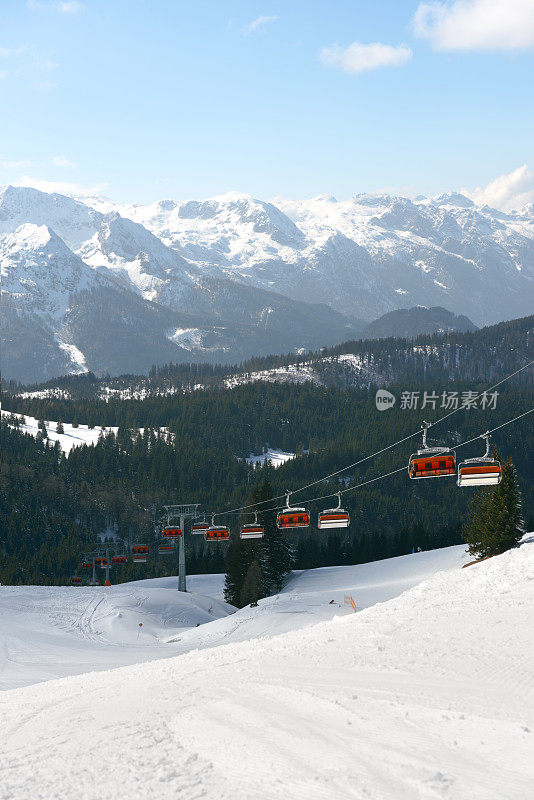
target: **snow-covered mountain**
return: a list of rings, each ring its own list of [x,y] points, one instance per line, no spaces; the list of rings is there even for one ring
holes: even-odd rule
[[[344,313],[369,321],[382,314],[400,307],[440,305],[470,317],[478,326],[529,313],[534,299],[534,216],[530,208],[509,215],[486,207],[478,207],[466,196],[452,193],[418,201],[386,195],[357,195],[350,200],[338,202],[333,197],[322,195],[304,203],[279,199],[275,205],[233,193],[202,202],[178,203],[166,200],[149,206],[127,206],[122,213],[137,220],[175,250],[206,269],[217,270],[227,276],[311,302],[322,300]]]
[[[170,199],[146,206],[122,206],[102,198],[80,200],[21,186],[0,189],[0,239],[4,309],[3,374],[24,380],[41,380],[64,371],[144,371],[153,363],[184,360],[234,361],[256,354],[317,347],[355,337],[367,322],[393,309],[440,305],[481,325],[528,314],[534,306],[534,213],[532,207],[508,214],[476,205],[467,197],[453,193],[416,201],[387,195],[358,195],[341,203],[326,194],[304,202],[278,200],[271,204],[234,192],[204,201],[175,202]],[[133,330],[145,340],[142,348],[133,346]],[[95,337],[105,343],[95,352]],[[122,355],[118,355],[117,339],[122,341]]]

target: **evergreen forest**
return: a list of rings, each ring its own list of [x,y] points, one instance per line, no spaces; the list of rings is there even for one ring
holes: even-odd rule
[[[410,454],[421,445],[420,434],[376,457],[325,480],[321,479],[419,430],[422,419],[432,422],[445,414],[441,408],[376,410],[375,388],[337,388],[256,382],[229,389],[213,389],[150,396],[142,400],[23,398],[4,393],[3,407],[14,413],[3,415],[1,428],[0,503],[0,579],[1,583],[64,584],[79,570],[83,554],[108,540],[125,546],[140,541],[150,545],[152,553],[159,540],[161,507],[169,503],[199,503],[205,513],[225,511],[248,504],[260,489],[277,498],[308,484],[315,485],[295,495],[294,502],[310,506],[312,527],[286,535],[286,563],[302,568],[367,561],[460,542],[472,490],[457,488],[454,479],[410,481],[405,468]],[[454,447],[518,415],[533,405],[530,386],[502,384],[495,408],[465,408],[430,430],[429,441]],[[527,525],[532,529],[534,511],[533,464],[534,439],[530,417],[497,431],[494,440],[503,456],[514,460]],[[235,544],[239,524],[254,518],[237,513],[221,517],[232,529],[232,544],[205,543],[201,537],[186,536],[188,573],[225,571],[227,561],[238,546],[256,549],[254,543]],[[73,448],[68,457],[46,438],[46,420],[77,421],[106,427],[96,445]],[[176,574],[176,558],[172,556],[151,556],[147,564],[114,566],[112,582]],[[351,516],[351,527],[338,531],[317,531],[317,512],[338,502],[331,494],[348,488],[342,499]],[[268,445],[297,455],[275,470],[269,463],[257,468],[245,460],[251,453],[260,454]],[[36,439],[18,430],[16,414],[33,416],[45,422]],[[432,384],[433,392],[482,390],[485,383]],[[483,453],[483,441],[458,449],[458,459]],[[418,383],[388,387],[394,393],[422,389]],[[253,560],[261,567],[263,555],[257,552],[255,558],[244,557],[249,568]],[[402,471],[388,477],[361,485],[397,469]],[[247,584],[254,595],[254,567]],[[272,502],[274,507],[284,505],[283,499]]]

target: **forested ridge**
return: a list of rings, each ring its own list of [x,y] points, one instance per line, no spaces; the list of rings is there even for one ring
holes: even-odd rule
[[[500,379],[534,358],[534,315],[482,328],[473,332],[454,332],[419,336],[414,339],[393,338],[370,340],[355,340],[314,352],[297,355],[293,353],[253,358],[238,365],[170,364],[152,368],[148,376],[127,375],[111,378],[107,376],[98,377],[91,373],[65,376],[39,385],[23,386],[12,381],[3,382],[3,387],[11,394],[30,392],[56,392],[77,399],[109,398],[114,393],[145,395],[160,392],[189,391],[208,388],[225,388],[227,379],[237,378],[243,380],[254,373],[293,366],[298,369],[305,366],[312,369],[315,379],[333,387],[355,386],[366,387],[371,384],[448,382]],[[342,358],[347,355],[355,356],[360,367],[356,370]],[[515,381],[524,384],[532,380],[530,374],[520,374]]]
[[[0,582],[65,583],[78,566],[82,554],[103,535],[112,533],[122,539],[155,543],[152,509],[170,502],[198,502],[208,513],[241,506],[265,478],[270,482],[274,496],[308,484],[418,430],[423,417],[431,421],[444,415],[444,410],[394,408],[384,412],[375,409],[375,387],[365,389],[253,383],[226,390],[215,389],[135,400],[59,399],[24,399],[4,394],[4,407],[39,418],[119,427],[117,434],[105,432],[96,445],[74,448],[68,458],[44,440],[30,438],[3,421],[0,496]],[[353,516],[350,529],[339,532],[318,532],[314,524],[308,531],[289,534],[298,568],[363,561],[459,542],[461,528],[466,516],[470,490],[457,488],[454,479],[413,482],[404,472],[347,493],[342,500]],[[504,384],[494,409],[464,409],[431,431],[429,438],[454,446],[523,412],[532,405],[532,393],[528,387]],[[503,456],[512,456],[517,469],[527,519],[534,514],[532,451],[534,443],[530,418],[499,430],[495,440]],[[327,495],[403,466],[421,441],[419,436],[381,456],[295,497],[296,502]],[[209,545],[188,536],[188,571],[224,571],[225,545]],[[143,566],[129,564],[114,571],[114,581],[174,573],[176,564],[161,557]],[[260,453],[268,445],[299,454],[280,468],[254,468],[244,460],[251,452]],[[434,392],[482,390],[486,383],[432,384]],[[482,442],[459,450],[459,458],[477,455],[483,450]],[[311,504],[313,523],[321,507],[332,505],[332,499]],[[397,394],[420,385],[389,386]],[[240,516],[227,517],[235,536]]]

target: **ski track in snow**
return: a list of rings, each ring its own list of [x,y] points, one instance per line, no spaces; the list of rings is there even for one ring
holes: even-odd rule
[[[345,798],[368,800],[526,800],[532,796],[534,727],[534,681],[530,667],[534,653],[534,543],[527,541],[520,548],[463,570],[458,567],[468,559],[459,547],[351,567],[307,571],[295,574],[284,593],[253,608],[183,633],[192,647],[183,655],[105,672],[94,672],[0,693],[1,736],[0,796],[2,800],[131,798],[252,800],[335,800]],[[284,607],[294,615],[292,628],[278,636],[267,635],[265,623]],[[331,617],[295,631],[301,612],[315,604]],[[326,605],[351,588],[361,612]],[[162,590],[155,581],[144,581],[136,589],[140,600]],[[209,630],[217,647],[199,648]],[[246,638],[225,645],[225,632]]]
[[[294,572],[281,594],[262,600],[257,608],[248,607],[228,617],[233,608],[223,603],[224,575],[188,576],[188,594],[177,593],[177,577],[141,580],[112,587],[0,587],[0,634],[8,644],[15,658],[0,663],[0,690],[85,672],[89,669],[104,669],[240,641],[283,633],[330,619],[337,614],[345,614],[344,594],[354,594],[359,609],[393,598],[439,570],[455,568],[465,561],[464,547],[459,546],[365,564]],[[28,646],[28,630],[32,631],[32,645]],[[138,623],[144,623],[140,634]]]

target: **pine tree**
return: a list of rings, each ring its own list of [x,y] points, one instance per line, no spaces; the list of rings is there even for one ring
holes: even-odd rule
[[[229,603],[237,607],[241,607],[241,594],[243,585],[248,569],[248,564],[244,561],[245,553],[245,546],[239,538],[232,537],[228,550],[226,560],[226,569],[224,593],[225,600]]]
[[[260,511],[258,518],[264,529],[264,536],[261,542],[260,564],[264,580],[265,591],[267,595],[276,594],[282,589],[286,577],[292,569],[294,561],[294,550],[284,534],[278,528],[276,524],[276,511]],[[255,491],[255,502],[269,501],[273,496],[272,486],[266,477]]]
[[[252,503],[259,503],[258,523],[264,527],[264,536],[262,540],[243,542],[238,538],[232,539],[226,559],[225,599],[234,605],[243,606],[242,595],[246,579],[253,562],[257,561],[262,577],[262,593],[258,598],[277,593],[282,589],[286,575],[290,572],[294,561],[293,549],[283,534],[276,526],[276,512],[260,510],[274,496],[269,480],[265,477],[260,484],[255,487],[252,493]]]
[[[240,604],[243,607],[249,604],[253,606],[258,606],[258,600],[264,597],[264,585],[262,572],[258,561],[254,560],[250,565],[246,574],[241,591]]]
[[[514,466],[509,458],[502,465],[502,479],[500,484],[492,489],[481,489],[471,503],[468,522],[463,530],[464,539],[469,545],[469,552],[480,558],[488,557],[500,554],[517,545],[524,532],[521,505],[521,498]]]
[[[59,434],[64,434],[64,428],[63,424],[61,420],[59,420],[57,424],[56,431]]]

